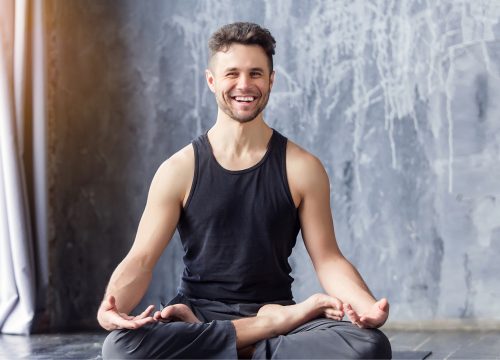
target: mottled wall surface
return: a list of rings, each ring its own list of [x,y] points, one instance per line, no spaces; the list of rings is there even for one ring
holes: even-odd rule
[[[496,1],[262,1],[242,2],[224,1],[77,1],[53,0],[46,2],[49,79],[49,123],[51,175],[51,295],[52,328],[94,327],[96,310],[110,274],[132,244],[152,176],[160,163],[214,123],[217,108],[204,80],[207,37],[220,26],[231,21],[255,21],[269,28],[277,39],[276,82],[265,116],[268,123],[319,157],[330,175],[332,208],[338,241],[343,252],[358,268],[377,297],[387,296],[391,303],[391,321],[454,320],[500,320],[500,266],[497,257],[500,252],[500,109],[495,98],[500,95],[500,7]],[[160,260],[144,304],[168,300],[175,292],[182,267],[182,250],[177,234]],[[295,298],[299,300],[320,288],[300,239],[293,256]]]

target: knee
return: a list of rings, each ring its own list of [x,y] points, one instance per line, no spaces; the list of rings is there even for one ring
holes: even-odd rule
[[[123,330],[115,330],[108,334],[108,335],[104,341],[102,347],[102,359],[117,359],[132,358],[130,354],[126,349],[124,343],[124,336],[126,335]]]
[[[381,359],[392,359],[392,351],[391,346],[389,340],[383,332],[377,329],[370,329],[369,332],[368,338],[366,342],[366,346],[363,350],[362,354],[360,354],[362,358]]]

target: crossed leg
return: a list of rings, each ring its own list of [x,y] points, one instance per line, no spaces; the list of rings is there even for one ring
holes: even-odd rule
[[[359,329],[350,323],[337,321],[343,317],[340,301],[323,294],[317,294],[298,304],[285,306],[272,304],[262,306],[256,316],[231,320],[218,320],[203,324],[185,303],[166,306],[161,312],[155,312],[154,317],[158,322],[136,330],[119,330],[111,332],[103,346],[103,358],[109,358],[158,358],[166,357],[217,358],[256,357],[260,358],[289,357],[331,358],[338,354],[343,358],[390,357],[390,347],[384,335],[377,330]],[[304,356],[298,356],[301,351],[305,351]],[[348,346],[357,342],[357,347]],[[385,354],[378,357],[377,352]]]
[[[324,318],[319,318],[308,322],[287,334],[261,341],[256,344],[253,359],[288,359],[293,358],[306,359],[390,359],[392,355],[390,343],[386,336],[377,329],[362,329],[348,321],[336,321]]]

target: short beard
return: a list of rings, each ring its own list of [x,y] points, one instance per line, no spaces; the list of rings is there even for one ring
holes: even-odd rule
[[[218,105],[219,108],[227,115],[232,119],[240,123],[247,123],[252,121],[258,117],[263,111],[267,105],[270,95],[270,89],[269,89],[264,100],[263,104],[255,110],[256,111],[252,113],[248,116],[244,117],[237,116],[236,113],[235,115],[229,106],[226,106],[226,104],[220,101],[218,97],[216,95],[216,101]]]
[[[240,123],[245,123],[250,122],[256,119],[260,113],[264,110],[265,105],[264,107],[260,108],[259,108],[253,113],[248,116],[244,117],[238,116],[233,113],[230,109],[223,109],[224,112],[232,119]]]

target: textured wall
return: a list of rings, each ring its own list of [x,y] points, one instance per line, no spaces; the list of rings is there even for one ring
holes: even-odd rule
[[[233,21],[255,21],[271,29],[278,42],[276,64],[277,79],[266,114],[268,123],[321,158],[330,176],[336,234],[342,251],[359,269],[376,296],[387,296],[392,303],[391,321],[472,320],[500,320],[500,291],[498,254],[500,250],[500,109],[494,98],[500,94],[500,26],[500,8],[497,1],[256,1],[235,3],[231,1],[79,1],[53,0],[47,2],[51,176],[51,279],[52,327],[94,327],[96,310],[110,274],[132,243],[152,176],[161,162],[215,122],[216,109],[212,95],[205,86],[206,42],[209,34],[221,25]],[[174,295],[182,267],[181,248],[176,234],[157,267],[153,283],[143,304],[160,302]],[[320,289],[300,240],[291,261],[295,269],[294,293],[298,300]]]

